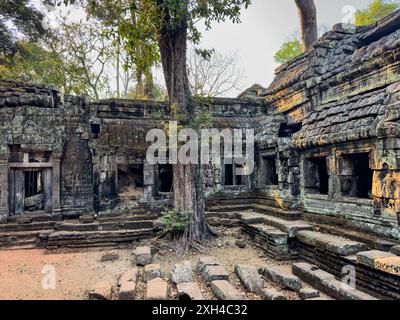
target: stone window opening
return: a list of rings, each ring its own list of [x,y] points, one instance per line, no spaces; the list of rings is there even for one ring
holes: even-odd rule
[[[339,161],[339,169],[341,192],[342,197],[351,197],[355,198],[368,199],[372,198],[372,192],[373,170],[369,167],[370,157],[370,153],[353,153],[355,154],[342,155]]]
[[[285,123],[281,124],[278,135],[278,137],[283,138],[290,138],[294,135],[293,134],[300,131],[302,127],[302,125],[301,123],[295,124],[288,124]]]
[[[119,197],[122,200],[137,200],[143,197],[144,191],[144,173],[142,164],[119,164],[117,172],[118,172],[117,180],[118,182],[117,188]]]
[[[234,164],[225,164],[224,167],[224,185],[227,186],[240,186],[244,184],[245,184],[246,180],[245,180],[244,176],[240,175],[237,174],[237,170],[241,169],[243,170],[245,166],[244,165]]]
[[[276,157],[274,156],[266,156],[262,158],[263,162],[263,168],[264,172],[263,176],[264,178],[264,184],[267,186],[277,186],[278,184],[278,175],[276,165]]]
[[[304,168],[304,176],[305,190],[307,193],[314,194],[328,195],[329,191],[329,177],[327,163],[327,157],[317,157],[305,159]]]

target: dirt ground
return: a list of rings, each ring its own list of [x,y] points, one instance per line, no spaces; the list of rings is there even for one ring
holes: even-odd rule
[[[40,249],[28,250],[0,251],[0,299],[6,300],[13,299],[33,299],[37,300],[44,299],[70,300],[87,298],[87,291],[100,281],[107,281],[116,285],[120,275],[133,266],[133,248],[106,250],[75,251],[49,252]],[[175,253],[173,244],[164,240],[150,239],[134,245],[150,245],[155,253],[153,262],[161,264],[163,278],[168,279],[173,265],[184,260],[190,260],[194,267],[199,256],[210,255],[215,256],[224,267],[232,273],[230,280],[241,292],[246,292],[233,272],[235,264],[243,263],[257,266],[277,264],[278,263],[265,257],[261,250],[255,248],[248,243],[245,249],[238,248],[235,243],[240,234],[239,230],[232,229],[222,232],[221,236],[212,242],[202,253],[196,252],[190,252],[182,257]],[[115,252],[119,253],[119,259],[114,261],[102,262],[101,257],[108,252]],[[211,299],[212,295],[209,289],[195,276],[205,297]],[[48,276],[55,273],[55,288],[48,288]],[[145,287],[143,283],[138,289],[141,297],[144,293]],[[246,299],[258,299],[253,294],[246,294]],[[175,298],[173,289],[170,297]],[[243,237],[241,241],[248,242]],[[266,287],[272,286],[267,283]]]

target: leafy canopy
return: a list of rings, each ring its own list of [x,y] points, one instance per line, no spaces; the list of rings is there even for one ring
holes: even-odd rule
[[[21,39],[28,39],[32,41],[37,41],[47,35],[48,33],[43,27],[42,23],[44,16],[39,8],[35,7],[32,0],[0,0],[0,55],[13,54],[18,48],[16,42]],[[47,0],[43,0],[43,4],[47,4]]]
[[[398,9],[400,5],[400,1],[374,0],[366,9],[362,10],[357,10],[355,18],[355,22],[357,26],[364,26],[372,24],[383,18]]]
[[[280,49],[275,53],[274,58],[275,62],[279,64],[283,64],[288,62],[302,53],[302,45],[300,40],[298,39],[292,39],[294,40],[289,40],[283,43]]]
[[[119,0],[115,1],[109,0],[53,0],[57,4],[80,4],[86,7],[87,12],[115,26],[114,35],[120,39],[131,54],[136,67],[141,67],[146,71],[151,65],[159,60],[158,46],[161,34],[172,34],[183,27],[188,28],[188,39],[196,45],[201,41],[201,33],[198,27],[198,23],[203,23],[207,30],[211,29],[213,22],[222,22],[228,20],[234,23],[240,23],[240,12],[242,8],[246,8],[251,4],[251,0]]]

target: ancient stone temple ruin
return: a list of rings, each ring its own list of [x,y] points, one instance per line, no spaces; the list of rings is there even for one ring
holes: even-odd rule
[[[267,255],[278,260],[302,259],[336,276],[341,274],[343,266],[352,264],[360,275],[356,286],[377,297],[400,299],[400,264],[396,256],[400,239],[400,14],[396,13],[372,26],[357,28],[339,24],[320,38],[311,50],[277,69],[275,79],[267,89],[256,85],[236,98],[215,98],[198,101],[195,112],[211,114],[215,128],[255,129],[255,149],[256,169],[250,176],[236,176],[234,164],[206,167],[207,214],[210,225],[240,226]],[[161,206],[168,204],[172,189],[172,167],[168,165],[151,165],[146,162],[146,134],[150,129],[163,128],[163,123],[171,119],[170,106],[165,102],[138,101],[110,99],[92,103],[81,97],[64,96],[54,87],[0,81],[0,216],[1,246],[8,246],[32,244],[48,248],[106,246],[148,237],[153,234],[153,221],[158,218]],[[313,269],[303,262],[294,268],[298,276],[314,277]],[[137,200],[134,207],[125,208],[120,204],[132,199]]]

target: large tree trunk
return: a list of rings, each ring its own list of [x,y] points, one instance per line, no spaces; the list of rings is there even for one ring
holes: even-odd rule
[[[296,4],[298,8],[299,15],[301,22],[301,30],[303,47],[303,51],[309,50],[313,44],[317,41],[318,37],[317,14],[316,6],[313,0],[295,0]]]
[[[165,25],[167,26],[160,31],[159,44],[162,65],[169,97],[172,104],[175,104],[178,111],[180,125],[190,125],[193,115],[193,107],[191,103],[191,96],[186,66],[187,40],[187,24],[186,17],[182,18],[181,22],[177,25],[175,20],[175,27],[173,31],[168,27],[169,23],[168,13],[165,18]],[[203,245],[206,241],[211,236],[212,232],[206,222],[204,195],[204,186],[203,171],[201,165],[192,164],[186,165],[181,164],[178,158],[178,164],[173,166],[173,176],[174,208],[179,211],[189,213],[189,223],[183,235],[182,249],[186,249],[197,243]]]

